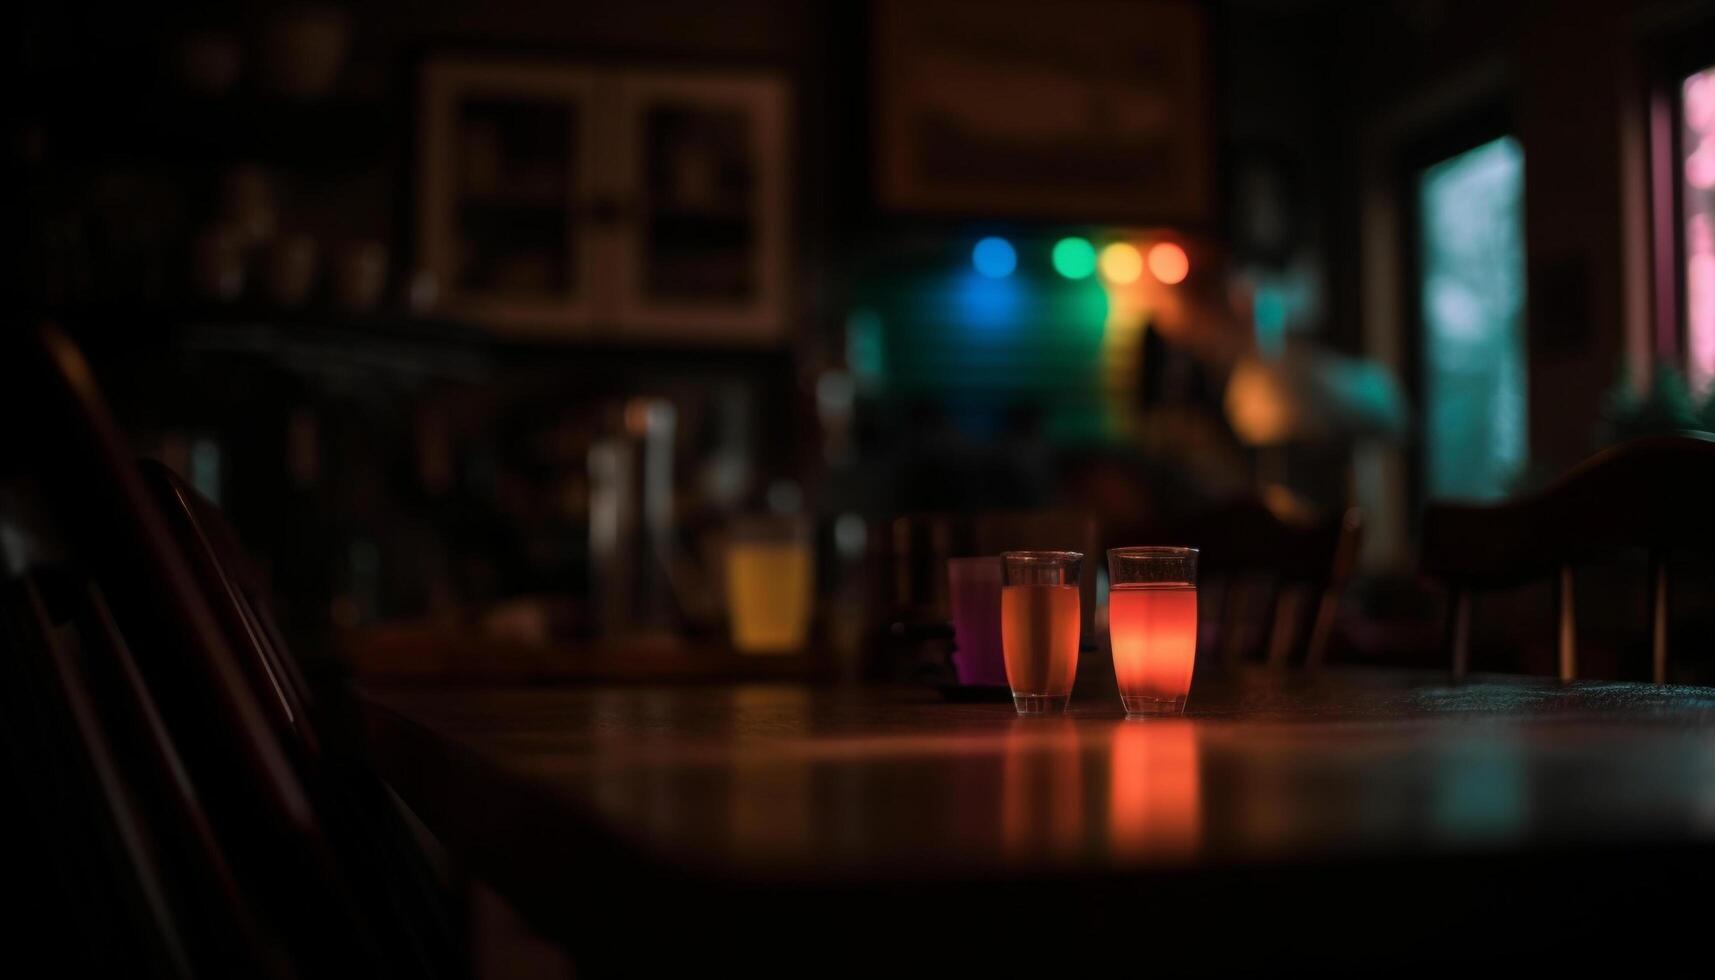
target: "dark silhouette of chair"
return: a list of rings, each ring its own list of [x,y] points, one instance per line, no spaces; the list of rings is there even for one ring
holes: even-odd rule
[[[410,957],[425,966],[457,963],[462,954],[453,938],[455,930],[432,870],[381,781],[360,754],[345,750],[352,738],[323,739],[321,727],[347,723],[330,718],[329,699],[316,697],[277,627],[261,582],[229,522],[217,507],[166,466],[152,459],[139,464],[144,483],[159,503],[165,521],[248,674],[252,687],[292,749],[300,777],[310,789],[328,834],[366,907],[382,906],[404,912],[392,919],[394,945],[405,945]]]
[[[231,867],[271,928],[279,929],[296,968],[306,974],[436,975],[461,970],[460,958],[430,955],[391,903],[369,904],[378,856],[356,810],[386,792],[375,784],[369,801],[350,791],[349,758],[332,767],[321,764],[320,735],[306,719],[307,697],[279,642],[247,596],[210,561],[207,535],[201,552],[166,519],[129,455],[81,354],[57,329],[45,328],[10,334],[1,364],[8,410],[32,424],[17,428],[18,452],[74,573],[92,583],[106,602],[113,630],[127,651],[222,845],[233,856]]]
[[[1447,641],[1453,674],[1462,677],[1469,671],[1472,599],[1476,591],[1514,585],[1547,575],[1555,575],[1558,673],[1563,681],[1578,676],[1574,578],[1575,563],[1626,548],[1645,549],[1649,557],[1652,677],[1665,683],[1669,651],[1669,556],[1677,551],[1715,552],[1715,439],[1688,434],[1635,439],[1594,455],[1539,492],[1496,505],[1437,503],[1426,507],[1422,528],[1421,570],[1446,585],[1451,595]]]
[[[111,736],[98,713],[76,655],[59,636],[35,581],[10,582],[0,603],[0,654],[4,655],[5,714],[13,803],[29,810],[27,847],[50,846],[56,859],[49,875],[62,903],[55,915],[78,920],[67,929],[78,937],[57,965],[60,970],[77,961],[85,969],[132,970],[143,976],[193,977],[196,967],[189,947],[196,924],[184,921],[182,907],[172,900],[169,870],[163,868],[159,846],[126,779]]]
[[[1329,520],[1280,515],[1257,498],[1241,498],[1205,508],[1180,519],[1144,521],[1114,528],[1108,539],[1109,547],[1148,544],[1199,548],[1199,592],[1220,595],[1214,618],[1219,661],[1230,669],[1248,656],[1258,656],[1271,667],[1298,663],[1315,668],[1326,661],[1346,584],[1355,562],[1362,537],[1361,515],[1354,507]]]
[[[137,923],[148,937],[142,961],[112,964],[118,972],[134,972],[154,954],[167,975],[291,977],[277,938],[267,933],[235,879],[229,853],[216,836],[196,790],[99,592],[72,574],[39,566],[0,589],[0,616],[8,621],[6,655],[9,741],[34,722],[37,738],[25,747],[24,769],[32,763],[54,767],[53,778],[26,779],[12,785],[41,807],[41,794],[52,799],[51,810],[38,815],[37,839],[60,836],[54,863],[79,864],[68,856],[117,855],[119,889],[112,888],[114,875],[88,868],[85,894],[61,915],[74,921],[89,914],[90,894],[129,893],[126,904],[144,920]],[[55,797],[54,784],[88,789],[87,793]],[[114,935],[101,923],[87,923],[89,936]],[[61,877],[66,867],[51,867],[50,876]]]
[[[322,753],[311,715],[312,694],[296,661],[288,653],[257,582],[229,524],[214,506],[159,461],[146,459],[138,463],[143,483],[159,506],[165,525],[246,675],[260,705],[286,741],[308,766]]]

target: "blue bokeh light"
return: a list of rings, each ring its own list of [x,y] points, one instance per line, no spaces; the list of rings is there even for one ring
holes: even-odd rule
[[[972,263],[979,274],[991,279],[1004,278],[1012,274],[1017,266],[1017,255],[1013,246],[1007,239],[997,236],[989,236],[978,241],[972,251]]]
[[[1017,281],[1000,277],[987,278],[983,276],[965,274],[954,284],[953,305],[956,321],[972,327],[990,328],[1011,324],[1018,319],[1024,299],[1023,291]]]

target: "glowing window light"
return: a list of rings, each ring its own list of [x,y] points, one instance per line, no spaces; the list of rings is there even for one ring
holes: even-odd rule
[[[1172,242],[1158,242],[1149,249],[1147,261],[1150,272],[1160,282],[1167,285],[1174,285],[1180,283],[1187,277],[1189,270],[1188,256],[1182,247]]]
[[[1066,279],[1079,280],[1091,276],[1095,271],[1097,262],[1095,250],[1089,241],[1080,237],[1067,237],[1059,240],[1054,246],[1052,252],[1052,262],[1056,271]]]
[[[1680,142],[1684,149],[1681,228],[1684,263],[1684,301],[1686,313],[1686,371],[1694,393],[1700,397],[1715,397],[1715,65],[1685,78],[1682,83],[1682,112],[1684,123]]]
[[[1520,142],[1508,135],[1439,161],[1416,176],[1417,232],[1417,276],[1422,332],[1420,351],[1423,487],[1428,497],[1493,500],[1507,498],[1529,459],[1528,360],[1523,326],[1527,292],[1524,216],[1525,160]]]
[[[1101,251],[1100,266],[1103,276],[1116,284],[1128,284],[1134,282],[1140,277],[1143,267],[1143,259],[1137,248],[1126,242],[1117,242],[1108,245]]]
[[[989,236],[978,241],[972,251],[972,264],[981,275],[993,279],[998,279],[1010,276],[1017,266],[1017,254],[1011,243],[1004,238],[996,236]]]

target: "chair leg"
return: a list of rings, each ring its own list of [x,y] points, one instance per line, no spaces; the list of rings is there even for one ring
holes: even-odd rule
[[[1330,585],[1321,594],[1306,651],[1306,666],[1313,668],[1322,666],[1325,662],[1342,596],[1342,588],[1338,585]]]
[[[1454,679],[1462,679],[1468,674],[1470,657],[1470,638],[1472,594],[1470,588],[1460,587],[1456,591],[1452,602],[1447,640],[1451,652],[1452,672]]]
[[[1668,585],[1667,563],[1664,555],[1657,553],[1651,555],[1652,658],[1652,678],[1654,683],[1665,684],[1667,679]]]
[[[1277,668],[1287,666],[1301,633],[1302,611],[1307,595],[1304,585],[1282,584],[1276,594],[1268,641],[1267,662],[1269,666]]]
[[[1243,654],[1243,639],[1241,626],[1249,607],[1250,588],[1242,576],[1235,575],[1228,577],[1223,590],[1219,618],[1220,637],[1219,650],[1222,667],[1229,672],[1237,671],[1241,663]]]
[[[1564,563],[1560,569],[1557,607],[1559,679],[1563,681],[1576,680],[1575,612],[1574,595],[1574,578],[1572,566]]]

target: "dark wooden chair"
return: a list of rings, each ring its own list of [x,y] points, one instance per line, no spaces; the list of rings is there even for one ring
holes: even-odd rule
[[[351,711],[336,719],[334,707],[350,708],[339,687],[314,693],[276,624],[261,581],[225,515],[172,470],[154,459],[138,464],[145,485],[159,504],[166,524],[247,673],[253,690],[292,749],[291,755],[351,883],[365,908],[390,910],[370,915],[371,926],[386,937],[393,951],[420,966],[425,973],[455,972],[464,955],[445,895],[417,841],[385,787],[360,751],[353,750]],[[342,729],[329,739],[322,730],[329,725]]]
[[[68,612],[82,639],[83,664],[104,717],[118,734],[123,764],[138,786],[154,825],[161,828],[173,865],[181,875],[188,918],[196,923],[195,937],[212,974],[237,972],[274,978],[294,976],[279,938],[260,919],[254,904],[240,887],[228,848],[220,841],[173,740],[100,591],[91,583],[68,583],[74,605]]]
[[[1574,566],[1577,562],[1628,548],[1645,550],[1649,557],[1652,677],[1658,684],[1666,681],[1669,650],[1669,556],[1679,551],[1715,552],[1715,439],[1689,434],[1634,439],[1591,457],[1539,492],[1497,505],[1437,503],[1426,507],[1422,529],[1421,570],[1446,585],[1451,595],[1447,641],[1453,674],[1462,677],[1469,671],[1472,604],[1475,592],[1518,584],[1544,576],[1555,576],[1558,675],[1565,681],[1578,677]]]
[[[54,827],[36,836],[37,844],[83,822],[83,839],[66,839],[50,849],[52,863],[76,866],[81,855],[106,852],[123,855],[107,869],[130,869],[116,877],[140,889],[132,907],[147,913],[154,948],[170,955],[172,975],[292,977],[279,943],[258,920],[252,903],[237,884],[229,853],[217,837],[197,792],[99,592],[74,574],[38,566],[0,588],[0,616],[9,621],[6,694],[17,699],[6,713],[8,737],[16,736],[28,715],[37,716],[37,739],[27,751],[44,755],[52,776],[12,784],[22,797],[53,796],[51,783],[84,784],[93,792],[83,797],[61,798],[48,818]],[[115,877],[95,871],[95,892],[109,892]],[[80,925],[99,946],[100,923],[84,922]],[[84,916],[81,908],[64,913],[74,922]],[[91,830],[86,821],[90,816],[107,826]],[[137,964],[116,964],[121,972],[130,972]]]
[[[1107,542],[1110,547],[1144,544],[1198,547],[1200,592],[1219,595],[1213,617],[1219,661],[1229,669],[1252,655],[1275,667],[1298,663],[1315,668],[1326,661],[1344,592],[1362,540],[1362,514],[1354,508],[1326,520],[1281,515],[1257,498],[1243,498],[1218,504],[1177,519],[1143,521],[1113,529]]]
[[[196,975],[191,943],[196,924],[184,921],[183,908],[173,900],[169,871],[163,867],[161,849],[126,778],[112,738],[95,705],[77,656],[57,631],[36,581],[27,579],[7,583],[0,604],[0,680],[5,688],[5,721],[11,806],[29,810],[21,846],[49,856],[50,894],[29,894],[30,902],[60,900],[52,915],[69,934],[55,968],[134,972],[143,976],[187,977]]]
[[[310,974],[338,971],[390,975],[398,965],[373,930],[374,911],[359,908],[349,874],[329,841],[326,826],[290,748],[254,687],[213,606],[147,490],[82,356],[64,335],[48,326],[0,337],[7,409],[31,425],[17,427],[18,449],[72,567],[99,589],[147,690],[220,839],[233,855],[232,867],[268,922],[283,933],[297,969]]]
[[[139,463],[142,481],[159,506],[166,527],[246,675],[254,695],[277,729],[306,765],[312,765],[322,752],[312,715],[312,695],[298,663],[289,654],[269,611],[267,601],[230,525],[215,507],[160,461],[145,459]]]

